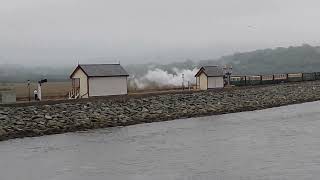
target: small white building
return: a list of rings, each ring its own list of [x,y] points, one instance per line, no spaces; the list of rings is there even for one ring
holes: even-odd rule
[[[224,86],[224,76],[223,69],[217,66],[202,66],[195,76],[196,77],[196,81],[197,89],[204,90],[218,88],[223,88]]]
[[[72,90],[69,94],[69,98],[74,99],[81,98],[85,98],[97,96],[120,95],[127,94],[128,90],[127,85],[127,80],[128,74],[123,67],[119,64],[79,64],[70,76],[72,80]]]

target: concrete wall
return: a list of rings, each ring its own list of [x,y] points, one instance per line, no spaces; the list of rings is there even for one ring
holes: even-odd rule
[[[1,104],[14,103],[16,102],[16,93],[13,91],[0,91],[0,102]]]
[[[89,96],[99,96],[118,95],[127,94],[127,77],[125,76],[119,76],[117,77],[90,77],[89,80]]]
[[[219,88],[223,88],[224,86],[224,84],[223,77],[208,77],[208,89]]]
[[[199,77],[199,84],[200,90],[207,90],[208,89],[207,84],[208,86],[208,80],[207,76],[203,73],[201,73]]]
[[[86,74],[80,69],[78,69],[74,74],[72,78],[79,78],[80,80],[80,97],[84,98],[88,98],[88,93],[87,95],[88,89],[88,80]]]

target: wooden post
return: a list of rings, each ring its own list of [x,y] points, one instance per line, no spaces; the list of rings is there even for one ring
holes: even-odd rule
[[[247,85],[247,79],[245,75],[245,85]]]
[[[198,89],[198,81],[197,83],[198,79],[196,76],[196,89]]]
[[[260,83],[262,86],[262,75],[260,75]]]
[[[273,81],[275,81],[275,77],[273,73],[272,78],[272,84],[276,83]]]

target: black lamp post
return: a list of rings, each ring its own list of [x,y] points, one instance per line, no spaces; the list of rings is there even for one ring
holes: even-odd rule
[[[184,74],[182,74],[182,90],[184,90]]]
[[[28,100],[31,101],[30,92],[30,80],[27,80],[28,84]]]
[[[227,78],[227,85],[230,86],[230,78],[232,74],[232,65],[227,65],[223,68],[225,73],[225,74]]]

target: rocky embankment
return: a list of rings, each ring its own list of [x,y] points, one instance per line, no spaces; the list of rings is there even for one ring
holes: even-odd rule
[[[131,125],[141,123],[146,123],[184,118],[235,112],[254,110],[291,104],[305,102],[320,100],[320,81],[291,84],[285,84],[269,86],[264,86],[252,88],[237,88],[220,91],[207,91],[184,94],[178,94],[156,95],[138,98],[134,97],[121,101],[114,99],[100,98],[102,99],[93,99],[86,102],[73,102],[50,105],[39,105],[20,107],[0,107],[0,140],[4,140],[12,138],[34,136],[75,131],[88,129]]]

